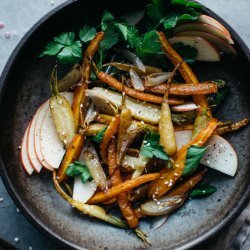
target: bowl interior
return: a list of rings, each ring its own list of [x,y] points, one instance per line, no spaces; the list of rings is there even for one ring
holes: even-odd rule
[[[4,85],[2,89],[0,112],[0,127],[3,176],[8,189],[16,201],[25,210],[25,214],[52,235],[66,244],[76,248],[113,248],[115,243],[117,249],[145,248],[144,244],[136,238],[134,234],[127,230],[118,229],[89,217],[76,213],[56,192],[53,187],[51,173],[43,171],[38,175],[34,174],[29,178],[23,171],[20,160],[18,147],[21,143],[25,128],[38,106],[49,97],[49,77],[54,62],[48,58],[38,59],[39,54],[48,40],[61,32],[77,30],[84,24],[92,24],[99,23],[101,15],[104,9],[108,9],[117,16],[127,14],[134,16],[142,9],[142,2],[122,1],[99,1],[93,0],[88,2],[80,1],[65,4],[65,8],[58,8],[54,14],[49,14],[42,24],[32,29],[36,31],[26,36],[24,45],[19,45],[12,57],[3,75]],[[152,229],[153,219],[142,220],[140,228],[147,233],[154,249],[171,249],[189,245],[208,234],[226,218],[237,205],[246,191],[249,184],[250,145],[246,139],[250,137],[250,126],[239,132],[226,136],[235,148],[239,158],[239,169],[234,179],[218,172],[210,170],[204,180],[217,187],[217,192],[205,199],[187,201],[183,207],[170,216],[166,224],[157,230]],[[242,49],[240,40],[234,36],[239,54],[238,58],[225,57],[221,63],[199,63],[193,66],[200,80],[223,79],[229,82],[231,86],[227,99],[216,115],[221,120],[229,120],[236,121],[246,117],[250,117],[250,100],[248,94],[250,90],[247,71],[249,63]]]

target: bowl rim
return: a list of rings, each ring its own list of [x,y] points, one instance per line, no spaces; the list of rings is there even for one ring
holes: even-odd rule
[[[2,153],[0,148],[0,174],[6,189],[17,207],[19,208],[28,221],[43,233],[63,246],[81,250],[85,249],[61,237],[50,229],[47,225],[38,220],[35,215],[24,203],[22,199],[14,187],[7,173]],[[58,12],[63,9],[78,2],[80,0],[68,0],[50,11],[35,23],[21,39],[11,54],[5,65],[0,78],[0,104],[1,106],[5,86],[5,82],[9,75],[10,69],[15,62],[16,58],[23,48],[26,43],[34,33],[36,33],[40,26],[44,25],[46,21]],[[201,244],[206,242],[222,231],[225,227],[230,225],[240,214],[247,205],[250,199],[250,183],[239,201],[227,215],[217,224],[212,228],[200,236],[190,242],[189,242],[177,247],[178,250],[187,249],[199,246]],[[245,43],[232,27],[224,20],[207,7],[203,5],[203,13],[204,13],[214,18],[224,25],[229,30],[231,35],[241,51],[247,62],[250,66],[250,51],[248,47]]]

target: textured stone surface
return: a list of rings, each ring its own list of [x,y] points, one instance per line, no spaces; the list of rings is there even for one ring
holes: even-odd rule
[[[55,0],[52,6],[50,0],[41,0],[37,1],[25,0],[0,0],[0,21],[5,22],[5,28],[0,30],[0,73],[10,54],[24,33],[42,16],[58,4],[65,1]],[[35,229],[31,226],[21,214],[17,213],[16,209],[0,181],[0,198],[3,196],[4,200],[0,202],[0,221],[5,222],[0,231],[0,236],[20,249],[28,249],[30,245],[35,249],[62,249],[46,237],[42,235]],[[200,1],[224,18],[240,35],[250,47],[250,38],[249,29],[250,21],[248,15],[250,8],[250,2],[246,0],[235,1],[231,0],[227,1],[223,0]],[[234,249],[249,249],[249,228],[249,206],[234,223],[223,233],[216,239],[208,245],[204,246],[204,249],[225,249],[229,248]],[[11,38],[5,38],[6,32],[11,32]],[[18,243],[14,241],[15,236],[21,240]]]

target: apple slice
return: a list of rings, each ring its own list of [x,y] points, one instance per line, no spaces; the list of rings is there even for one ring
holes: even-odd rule
[[[30,124],[29,124],[26,129],[22,140],[21,147],[21,155],[20,153],[21,158],[21,162],[24,169],[27,174],[30,175],[33,173],[34,169],[31,164],[28,157],[27,144],[28,137],[28,133],[30,126]]]
[[[58,168],[65,153],[65,150],[64,145],[59,138],[58,135],[50,110],[49,106],[45,112],[45,115],[43,119],[40,131],[40,145],[42,156],[44,160],[49,166],[51,168],[57,169]],[[66,93],[60,93],[68,100],[71,105],[73,101],[73,93],[69,92],[64,92]]]
[[[236,153],[231,144],[226,140],[222,137],[218,135],[212,135],[206,143],[206,146],[210,145],[209,146],[200,162],[204,165],[214,169],[231,176],[234,176],[237,170],[238,164],[238,158]],[[178,148],[180,148],[188,143],[191,139],[192,134],[192,130],[185,130],[181,131],[177,131],[175,132],[176,140]]]
[[[236,55],[237,55],[237,53],[234,47],[226,42],[222,39],[216,36],[205,32],[197,31],[190,30],[190,31],[181,32],[176,34],[175,36],[190,36],[201,37],[210,42],[214,44],[220,51],[231,54]]]
[[[198,53],[196,60],[201,61],[207,61],[211,62],[220,61],[220,56],[219,52],[211,43],[204,39],[200,37],[186,36],[177,36],[179,37],[174,37],[168,40],[172,44],[179,43],[183,43],[184,45],[188,45],[197,49]]]
[[[184,103],[186,104],[177,105],[172,107],[173,112],[174,111],[181,112],[185,112],[198,109],[198,106],[196,104],[192,103]]]
[[[53,167],[52,169],[46,162],[43,157],[41,149],[40,140],[41,128],[42,122],[44,118],[46,112],[49,107],[49,100],[47,100],[40,109],[38,115],[35,126],[34,141],[34,146],[36,155],[41,165],[45,167],[47,169],[51,171],[53,171]]]
[[[174,32],[175,34],[186,31],[199,31],[208,33],[216,36],[222,39],[230,44],[234,44],[234,42],[231,37],[225,34],[224,32],[217,28],[211,25],[202,23],[187,23],[189,24],[184,24],[177,26],[174,30]]]
[[[220,23],[215,19],[209,16],[203,14],[199,16],[198,21],[198,22],[208,24],[213,26],[219,29],[223,32],[226,34],[224,35],[230,36],[231,38],[231,36],[228,30]]]
[[[85,203],[92,197],[95,192],[97,188],[97,186],[95,182],[93,181],[90,182],[88,181],[85,183],[82,182],[80,177],[76,177],[74,180],[73,195],[73,199],[81,202]]]
[[[28,135],[27,143],[28,157],[31,164],[35,171],[38,173],[41,171],[42,167],[42,165],[37,156],[35,150],[35,127],[38,117],[40,111],[44,104],[42,104],[38,109],[34,115],[32,120],[30,124]]]

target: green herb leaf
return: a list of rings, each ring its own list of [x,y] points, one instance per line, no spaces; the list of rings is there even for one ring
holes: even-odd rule
[[[95,136],[91,137],[91,139],[93,142],[100,143],[102,141],[103,137],[104,134],[107,128],[104,128],[98,132]]]
[[[137,38],[136,49],[137,53],[139,56],[143,56],[147,54],[162,54],[161,47],[161,45],[159,41],[159,38],[155,30],[152,30],[152,31],[145,33],[142,38],[138,39]]]
[[[176,43],[172,45],[174,49],[178,52],[187,63],[193,63],[195,60],[196,57],[197,59],[198,53],[197,49],[188,45],[185,45],[181,43]]]
[[[79,36],[81,40],[81,41],[85,43],[91,41],[94,37],[96,34],[97,33],[95,28],[93,27],[90,28],[88,25],[84,25],[82,29],[81,28],[79,32]]]
[[[132,49],[136,46],[136,42],[139,37],[139,32],[136,26],[130,24],[124,23],[115,23],[115,25],[118,29],[122,35],[123,39],[128,42],[130,46]]]
[[[191,191],[189,194],[189,197],[192,198],[197,198],[210,195],[211,194],[217,191],[217,188],[213,186],[205,184],[200,184],[200,185],[192,190]]]
[[[108,27],[108,23],[112,22],[114,20],[114,16],[109,12],[106,10],[105,10],[102,16],[101,27],[104,32],[107,28]]]
[[[201,159],[203,156],[207,148],[208,147],[200,147],[192,145],[191,145],[188,150],[186,158],[186,162],[182,176],[184,176],[184,177],[189,175],[195,171],[199,164]]]
[[[167,29],[171,29],[175,27],[178,21],[178,15],[173,13],[168,15],[164,18],[164,28]]]
[[[54,41],[50,42],[46,45],[45,50],[41,53],[40,57],[47,55],[57,55],[58,62],[59,61],[63,63],[72,63],[78,61],[82,56],[81,42],[79,41],[74,41],[75,35],[72,31],[68,33],[63,33],[56,37],[54,37]]]
[[[162,20],[162,15],[163,15],[161,6],[158,4],[150,4],[146,6],[147,15],[153,20],[158,21],[156,22],[160,22],[161,18]]]
[[[118,41],[119,34],[116,32],[115,27],[114,25],[109,25],[105,33],[104,39],[101,41],[99,49],[103,52],[104,51],[108,50],[115,45]]]
[[[196,2],[191,1],[187,1],[186,3],[186,7],[192,8],[195,9],[201,9],[204,7],[202,5]]]
[[[85,182],[90,181],[93,179],[87,167],[81,163],[77,161],[75,161],[75,162],[69,165],[66,171],[66,174],[71,177],[81,176],[81,179],[83,183],[87,183]]]
[[[160,135],[156,133],[152,132],[148,132],[145,136],[143,142],[143,144],[141,150],[141,154],[146,157],[150,158],[155,157],[164,160],[168,160],[169,158],[167,154],[165,152],[163,146],[159,144]]]

